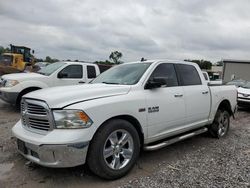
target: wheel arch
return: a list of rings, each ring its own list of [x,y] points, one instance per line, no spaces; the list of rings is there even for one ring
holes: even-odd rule
[[[234,114],[231,107],[230,101],[226,99],[222,100],[218,106],[217,110],[219,110],[219,109],[228,111],[228,112],[230,115],[231,117],[232,115],[234,118]]]
[[[94,137],[98,130],[102,128],[105,124],[106,123],[111,120],[117,119],[121,119],[127,121],[133,125],[133,126],[136,130],[139,136],[140,142],[140,147],[142,147],[144,143],[144,135],[142,127],[139,121],[134,117],[130,115],[119,115],[112,117],[103,122],[98,128],[95,133],[93,137]]]
[[[37,90],[42,89],[43,88],[37,87],[28,87],[24,89],[18,94],[18,96],[16,102],[17,106],[20,101],[22,96],[27,93]]]

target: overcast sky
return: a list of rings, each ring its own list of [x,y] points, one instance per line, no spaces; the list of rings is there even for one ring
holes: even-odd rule
[[[223,58],[244,59],[250,59],[250,0],[244,0],[157,0],[137,1],[131,0],[33,0],[0,0],[0,45],[7,47],[10,44],[25,45],[30,47],[35,50],[35,57],[43,58],[47,55],[60,59],[75,59],[91,61],[107,59],[111,51],[118,50],[123,53],[122,61],[131,61],[138,60],[142,57],[150,59],[160,58],[177,59],[206,59],[215,62]]]

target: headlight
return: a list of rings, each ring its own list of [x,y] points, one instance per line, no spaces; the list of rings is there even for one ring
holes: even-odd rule
[[[54,110],[53,113],[55,121],[56,127],[56,128],[63,129],[71,129],[86,128],[90,127],[93,123],[93,122],[88,116],[85,112],[78,110]]]
[[[6,80],[4,86],[5,87],[12,87],[18,84],[19,82],[16,80]]]

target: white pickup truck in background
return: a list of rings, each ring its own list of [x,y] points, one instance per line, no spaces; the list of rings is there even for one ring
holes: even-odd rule
[[[21,97],[26,94],[33,91],[44,88],[58,86],[74,85],[87,83],[100,74],[99,67],[95,64],[90,63],[70,62],[56,62],[45,67],[40,70],[36,73],[22,73],[8,74],[1,77],[0,84],[0,98],[5,101],[12,104],[19,106],[20,104]]]
[[[233,116],[237,105],[237,92],[235,86],[208,86],[200,69],[197,64],[181,61],[159,60],[149,60],[141,62],[126,63],[114,67],[103,73],[89,84],[83,85],[49,88],[29,93],[23,97],[21,108],[21,119],[12,129],[13,134],[17,139],[18,150],[24,157],[38,164],[49,167],[71,167],[86,163],[95,174],[106,179],[114,179],[124,176],[134,165],[139,155],[141,149],[152,151],[176,142],[207,131],[213,136],[219,138],[225,136],[229,129],[230,121],[230,116]]]
[[[205,81],[207,81],[208,85],[222,85],[223,83],[221,79],[217,80],[210,80],[209,74],[205,71],[202,71],[202,73],[204,77]]]

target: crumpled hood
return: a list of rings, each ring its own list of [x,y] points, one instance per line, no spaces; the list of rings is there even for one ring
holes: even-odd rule
[[[238,89],[238,93],[241,93],[250,95],[250,89],[239,87]]]
[[[86,85],[81,85],[67,86],[48,88],[32,92],[25,95],[25,98],[31,98],[45,101],[49,106],[51,108],[62,108],[73,103],[100,98],[113,96],[127,94],[132,86],[121,85],[99,84],[84,84]]]
[[[37,78],[46,77],[46,76],[36,73],[12,73],[14,74],[9,74],[2,76],[3,79],[8,80],[19,80],[17,81],[29,80]]]

